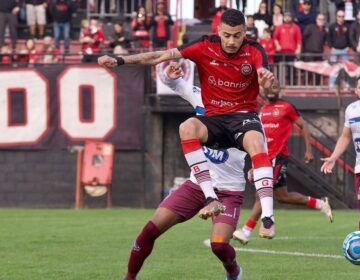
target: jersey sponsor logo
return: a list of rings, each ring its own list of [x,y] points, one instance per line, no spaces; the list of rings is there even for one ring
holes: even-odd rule
[[[210,65],[219,66],[220,65],[215,59],[211,61],[210,64]]]
[[[223,80],[219,78],[216,80],[217,79],[213,76],[209,76],[208,79],[208,83],[211,85],[215,85],[223,87],[231,88],[235,88],[235,89],[247,87],[250,84],[247,82],[235,82]]]
[[[241,57],[251,56],[252,55],[248,52],[246,52],[239,55]]]
[[[252,65],[248,63],[244,63],[243,65],[242,63],[241,69],[241,73],[246,76],[249,76],[252,72]]]
[[[274,124],[276,123],[266,123],[268,124],[263,124],[263,127],[266,128],[272,128],[276,129],[279,128],[279,123]]]
[[[355,149],[357,153],[360,153],[360,138],[355,138],[354,141]]]
[[[204,146],[202,148],[205,155],[212,163],[217,164],[225,163],[228,160],[229,156],[229,152],[226,150],[214,150]]]
[[[216,106],[225,107],[232,107],[239,104],[237,103],[239,102],[233,102],[222,100],[211,100],[211,104]]]

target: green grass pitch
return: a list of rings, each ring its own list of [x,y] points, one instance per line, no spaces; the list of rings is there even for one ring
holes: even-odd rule
[[[155,210],[118,209],[110,210],[56,210],[0,209],[0,280],[7,280],[71,280],[102,280],[121,279],[126,270],[128,256],[135,237]],[[232,244],[237,248],[251,251],[237,251],[237,259],[244,271],[243,280],[337,280],[341,279],[360,280],[360,266],[352,265],[342,257],[342,242],[346,235],[355,230],[358,223],[358,213],[354,211],[334,211],[335,222],[331,225],[322,213],[316,211],[276,210],[277,237],[273,240],[262,240],[255,236],[247,246],[242,246],[233,240]],[[211,223],[196,217],[189,221],[176,226],[159,239],[152,254],[145,263],[137,279],[166,280],[198,280],[225,279],[225,273],[220,263],[203,241],[209,237]],[[250,212],[245,209],[241,214],[241,225]]]

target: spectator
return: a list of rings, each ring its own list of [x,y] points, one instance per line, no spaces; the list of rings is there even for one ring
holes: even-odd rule
[[[0,61],[1,65],[10,65],[12,62],[12,52],[10,47],[6,44],[2,46],[0,52]]]
[[[326,20],[324,21],[327,22],[329,24],[331,24],[335,22],[336,20],[336,7],[334,1],[336,0],[319,0],[319,12],[324,15],[325,15]]]
[[[19,59],[21,63],[29,63],[31,64],[40,62],[40,59],[39,52],[36,50],[35,43],[34,39],[28,39],[25,44],[25,48],[21,50],[20,51],[20,57]]]
[[[300,28],[302,33],[304,32],[306,26],[310,24],[314,24],[316,23],[316,19],[317,13],[315,10],[312,10],[311,1],[309,0],[305,0],[303,3],[302,7],[303,7],[302,11],[298,13],[296,18],[295,20],[297,24],[298,24]]]
[[[292,21],[292,16],[290,12],[284,12],[284,23],[276,28],[274,34],[273,38],[275,42],[276,48],[277,53],[281,54],[280,60],[285,61],[294,61],[295,57],[299,55],[301,51],[302,37],[300,28]]]
[[[356,20],[351,26],[349,32],[349,39],[351,48],[353,49],[355,53],[354,54],[356,63],[359,65],[360,65],[360,10],[358,10],[356,18]]]
[[[259,40],[258,39],[258,31],[256,27],[254,25],[254,17],[252,15],[248,15],[246,25],[247,23],[246,37],[255,41]]]
[[[60,50],[60,39],[62,34],[64,41],[64,47],[65,53],[69,53],[70,43],[70,24],[72,15],[76,10],[76,3],[72,0],[53,0],[50,7],[50,11],[52,15],[54,21],[53,25],[53,29],[55,41],[55,47]]]
[[[274,40],[271,37],[271,30],[270,28],[266,28],[263,32],[263,37],[259,42],[260,44],[264,49],[268,56],[268,60],[269,64],[273,64],[274,62],[274,56],[276,48]]]
[[[247,0],[243,0],[241,1],[242,3],[242,11],[244,15],[245,13],[245,12],[247,4]],[[236,0],[236,6],[239,11],[240,9],[240,0]]]
[[[277,4],[274,4],[273,7],[273,13],[272,28],[273,30],[278,26],[282,24],[283,24],[283,18],[281,6]]]
[[[46,12],[47,4],[46,0],[25,0],[26,7],[26,11],[27,23],[29,25],[30,29],[30,34],[34,39],[36,35],[36,25],[38,25],[39,33],[39,38],[43,38],[45,33],[46,17]]]
[[[294,18],[297,18],[298,14],[303,11],[304,0],[291,0],[291,13]],[[311,11],[316,11],[318,5],[317,4],[317,0],[310,0],[311,4]]]
[[[357,10],[356,0],[335,0],[336,9],[339,10],[343,10],[344,12],[344,19],[347,26],[348,27],[350,27],[353,22],[354,22],[356,18]]]
[[[328,43],[331,50],[330,62],[335,63],[339,60],[338,59],[348,60],[348,50],[350,45],[349,40],[349,31],[345,23],[344,18],[345,14],[343,10],[338,10],[336,16],[336,22],[329,26]],[[336,84],[336,77],[331,76],[329,80],[329,84],[330,88],[335,88]],[[346,84],[347,88],[350,85]]]
[[[117,56],[127,55],[128,54],[128,50],[119,45],[117,45],[113,50],[113,54]]]
[[[45,36],[43,42],[43,46],[42,50],[39,52],[41,55],[41,62],[45,64],[57,63],[60,59],[60,54],[59,50],[54,47],[53,38],[50,36]]]
[[[259,6],[259,8],[258,12],[254,14],[254,20],[255,26],[258,30],[258,35],[261,39],[262,38],[262,34],[264,29],[272,26],[272,16],[268,13],[267,4],[266,2],[261,2]]]
[[[167,46],[167,42],[171,39],[171,35],[170,26],[174,23],[171,17],[165,9],[165,6],[163,2],[158,1],[156,5],[156,14],[152,17],[151,21],[151,25],[154,27],[153,30],[153,46],[156,48],[166,48]]]
[[[12,49],[14,50],[16,49],[17,33],[16,27],[17,23],[17,15],[20,11],[19,2],[18,0],[0,0],[0,47],[1,49],[4,45],[5,33],[6,26],[8,25],[12,42]]]
[[[320,55],[324,53],[324,46],[326,42],[327,36],[327,32],[325,28],[325,16],[322,14],[318,14],[316,18],[316,23],[308,25],[305,29],[303,35],[303,52],[308,53],[315,54],[312,56],[310,55],[305,57],[305,60],[310,61],[319,61],[323,60],[322,55]]]
[[[124,29],[122,24],[120,23],[115,23],[114,26],[114,32],[110,40],[110,46],[113,50],[116,46],[119,46],[125,49],[127,49],[131,47],[130,44],[130,36]]]
[[[104,41],[105,38],[103,32],[102,32],[100,23],[96,20],[95,19],[91,19],[90,23],[86,21],[83,22],[83,27],[81,31],[80,37],[80,41],[82,44],[82,51],[84,55],[83,60],[83,62],[92,62],[96,61],[98,54],[100,51],[101,45]]]
[[[218,27],[220,23],[220,19],[223,13],[228,9],[227,6],[227,0],[220,0],[220,6],[216,8],[210,9],[210,14],[213,15],[212,20],[212,31],[213,33],[217,33],[218,31]]]
[[[149,31],[151,27],[151,20],[147,17],[145,8],[146,7],[140,6],[137,13],[135,18],[133,19],[132,24],[133,38],[135,43],[135,47],[138,48],[144,47],[146,48],[150,46],[150,35]]]

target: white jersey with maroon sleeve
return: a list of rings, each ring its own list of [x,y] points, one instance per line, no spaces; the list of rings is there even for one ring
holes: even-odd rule
[[[350,128],[352,132],[353,142],[355,147],[356,155],[355,173],[357,174],[360,173],[360,100],[359,100],[352,103],[346,108],[345,115],[345,127],[346,127]]]
[[[204,153],[207,159],[213,186],[215,188],[222,191],[244,191],[246,182],[243,169],[244,169],[246,153],[235,148],[220,150],[213,150],[207,147],[203,146]],[[203,108],[200,88],[194,86],[180,78],[176,80],[172,80],[165,77],[165,84],[171,88],[177,94],[190,103],[199,114],[199,108]],[[191,172],[190,180],[197,185],[197,180]]]

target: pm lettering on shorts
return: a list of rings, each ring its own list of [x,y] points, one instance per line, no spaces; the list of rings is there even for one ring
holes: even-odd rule
[[[208,160],[215,164],[219,164],[223,163],[227,161],[229,157],[229,152],[226,150],[214,150],[204,146],[202,148],[205,155]]]

